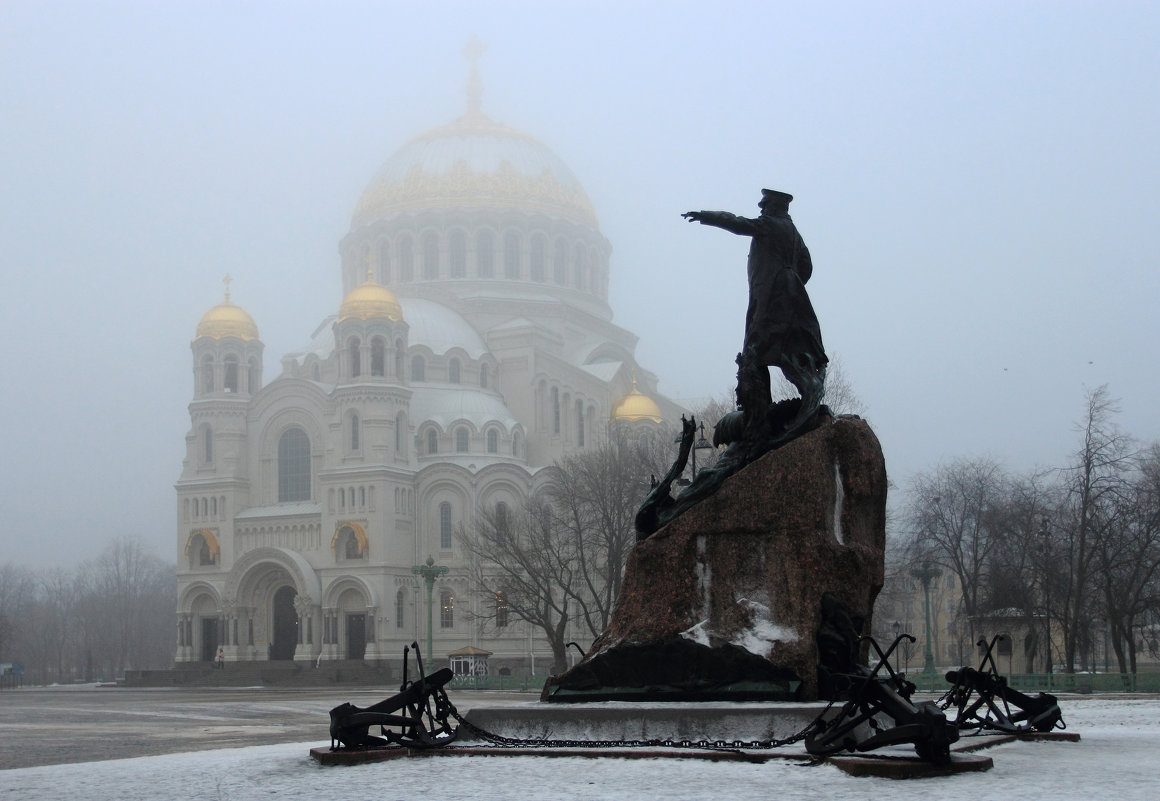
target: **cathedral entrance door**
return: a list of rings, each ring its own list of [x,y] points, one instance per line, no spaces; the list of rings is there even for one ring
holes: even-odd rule
[[[216,652],[218,645],[218,618],[201,618],[201,661],[208,662],[213,662],[216,656]]]
[[[365,654],[366,644],[366,614],[346,614],[347,659],[354,660],[362,660]]]
[[[282,586],[273,595],[273,636],[271,641],[269,659],[274,660],[288,660],[293,658],[298,641],[298,617],[294,607],[296,592],[293,586]]]

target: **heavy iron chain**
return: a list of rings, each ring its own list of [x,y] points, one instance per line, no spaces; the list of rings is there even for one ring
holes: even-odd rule
[[[452,706],[451,714],[460,724],[482,740],[500,748],[664,748],[708,750],[768,750],[787,746],[801,741],[825,724],[824,718],[835,702],[831,701],[819,715],[802,729],[786,738],[748,741],[718,739],[714,740],[702,739],[697,740],[666,738],[620,740],[590,740],[506,737],[487,730],[467,720]]]

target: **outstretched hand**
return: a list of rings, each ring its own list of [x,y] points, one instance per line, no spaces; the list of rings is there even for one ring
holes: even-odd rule
[[[704,212],[690,211],[680,215],[691,223],[696,222],[703,222],[702,216]]]

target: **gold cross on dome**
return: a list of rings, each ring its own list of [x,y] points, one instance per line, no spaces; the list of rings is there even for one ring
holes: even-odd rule
[[[233,280],[231,276],[227,273],[222,280],[222,281],[225,286],[225,299],[228,301],[230,298],[230,284]]]
[[[483,88],[478,69],[478,62],[486,50],[486,46],[478,37],[473,35],[461,52],[470,62],[470,72],[466,90],[468,99],[468,113],[479,113],[481,109],[481,100]]]

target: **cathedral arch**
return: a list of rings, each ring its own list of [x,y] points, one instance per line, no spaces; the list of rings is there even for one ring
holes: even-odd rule
[[[351,337],[347,341],[348,376],[353,379],[361,376],[361,340],[357,337]]]
[[[239,393],[239,365],[237,356],[233,354],[228,354],[224,360],[224,373],[223,388],[225,392],[235,394]]]
[[[504,277],[508,279],[517,280],[521,278],[521,242],[518,233],[513,230],[507,230],[504,235],[504,245],[503,249],[504,259]]]
[[[215,391],[214,368],[212,356],[208,354],[202,357],[200,364],[201,379],[201,389],[203,393],[211,393]]]
[[[310,441],[305,431],[297,426],[290,426],[279,437],[277,449],[278,503],[311,500],[311,464]]]
[[[449,233],[448,238],[450,273],[451,278],[466,278],[466,267],[467,257],[466,236],[463,230],[456,228]]]
[[[424,280],[437,280],[439,276],[439,244],[438,235],[433,231],[427,231],[422,237],[422,251],[423,255],[422,276]]]
[[[494,253],[494,240],[491,230],[483,229],[476,232],[476,273],[478,278],[489,278],[493,277]]]
[[[553,279],[556,284],[561,285],[565,285],[567,280],[568,258],[567,259],[568,251],[567,244],[563,238],[556,239],[553,266]]]
[[[371,377],[385,377],[386,352],[386,341],[380,336],[375,336],[371,342]]]
[[[401,283],[409,282],[413,279],[414,269],[414,248],[412,240],[409,235],[404,235],[399,239],[398,246],[398,258],[399,280]]]
[[[545,267],[546,237],[541,233],[538,232],[532,235],[530,246],[530,277],[532,281],[539,282],[544,282],[545,278]]]

